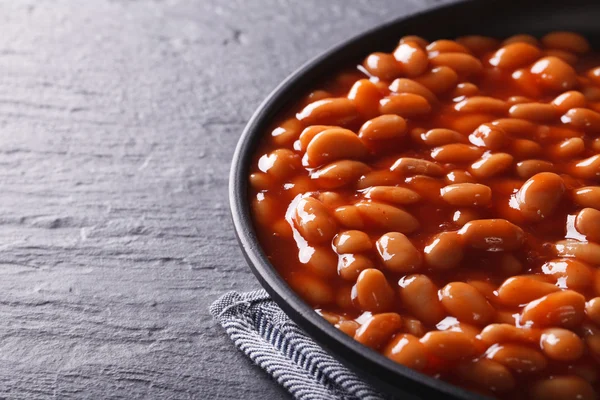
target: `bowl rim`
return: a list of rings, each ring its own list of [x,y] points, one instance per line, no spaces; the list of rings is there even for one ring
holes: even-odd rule
[[[487,397],[421,373],[392,361],[381,354],[361,344],[337,329],[318,314],[293,291],[279,274],[263,252],[254,229],[250,213],[248,193],[248,173],[254,149],[264,133],[264,129],[272,123],[273,117],[289,103],[291,94],[298,91],[299,84],[311,78],[322,77],[333,70],[331,61],[352,58],[344,53],[356,52],[363,42],[401,25],[453,9],[464,7],[482,6],[521,4],[522,0],[463,0],[451,3],[428,7],[381,24],[356,35],[330,48],[303,64],[272,90],[255,111],[241,134],[233,155],[229,178],[229,204],[236,236],[248,265],[262,286],[291,319],[346,366],[385,392],[400,392],[404,395],[428,396],[443,395],[461,399],[483,399]],[[559,3],[552,0],[535,0],[528,3],[529,7],[535,4]],[[575,3],[585,3],[585,0],[571,0]],[[394,380],[402,385],[389,384]]]

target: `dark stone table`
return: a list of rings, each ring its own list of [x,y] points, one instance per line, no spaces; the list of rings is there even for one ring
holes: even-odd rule
[[[199,0],[195,1],[75,0],[6,0],[0,6],[0,317],[0,397],[20,399],[120,398],[197,399],[285,398],[287,394],[239,352],[207,313],[210,303],[227,290],[251,290],[259,287],[239,252],[230,221],[227,198],[227,183],[230,158],[243,125],[268,92],[299,65],[334,44],[386,20],[438,3],[432,0]]]

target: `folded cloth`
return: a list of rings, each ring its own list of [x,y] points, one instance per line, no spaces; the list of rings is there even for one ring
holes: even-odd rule
[[[388,398],[378,392],[326,352],[293,322],[287,316],[268,295],[264,289],[246,293],[229,292],[213,303],[210,308],[211,315],[222,325],[237,347],[281,385],[296,399],[303,400],[337,399],[350,400],[358,399],[381,400]]]

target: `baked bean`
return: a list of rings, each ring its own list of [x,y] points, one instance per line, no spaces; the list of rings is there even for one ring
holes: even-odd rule
[[[567,239],[555,243],[555,248],[557,255],[564,257],[574,257],[591,264],[600,265],[600,245],[595,243],[579,242],[581,241]]]
[[[372,118],[379,114],[379,110],[378,103],[383,96],[380,90],[376,85],[376,84],[367,79],[361,79],[354,84],[346,97],[351,101],[362,116],[366,118]]]
[[[557,110],[550,104],[533,102],[533,103],[516,104],[510,107],[509,112],[510,116],[514,118],[524,119],[536,122],[547,122],[556,119],[559,115]]]
[[[519,327],[509,324],[504,324],[492,324],[485,327],[481,332],[480,336],[482,341],[489,346],[499,343],[503,343],[514,342],[527,344],[528,343],[534,343],[538,341],[541,334],[539,330]]]
[[[341,315],[326,311],[320,310],[316,310],[316,312],[320,315],[328,322],[333,325],[337,324],[339,322],[344,319]]]
[[[432,129],[423,134],[422,137],[424,143],[429,146],[439,146],[454,143],[463,143],[466,141],[463,135],[453,130],[440,128],[435,128],[437,129]]]
[[[370,120],[363,124],[359,131],[358,136],[361,139],[369,141],[374,140],[383,140],[400,138],[405,136],[407,127],[406,122],[403,118],[397,115],[389,114],[383,115]]]
[[[556,285],[564,289],[572,289],[580,291],[589,287],[593,281],[593,271],[588,265],[577,260],[565,258],[566,259],[555,259],[547,262],[542,265],[541,269],[544,274],[556,278]]]
[[[363,64],[366,70],[372,75],[384,80],[390,81],[402,74],[402,67],[398,61],[390,54],[377,52],[368,56]]]
[[[358,180],[357,185],[357,189],[360,190],[374,186],[387,186],[394,185],[402,181],[397,175],[397,174],[391,171],[381,170],[375,170],[367,173]]]
[[[600,153],[574,163],[571,167],[571,173],[577,177],[585,179],[596,179],[600,178]]]
[[[402,37],[399,42],[400,44],[404,43],[413,42],[417,45],[424,49],[429,43],[428,41],[421,37],[414,35],[409,35]]]
[[[512,106],[512,105],[517,104],[528,103],[535,102],[532,99],[524,96],[512,96],[507,99],[507,103]]]
[[[387,311],[392,308],[394,300],[394,292],[382,272],[376,269],[367,269],[362,271],[357,279],[356,283],[352,289],[352,296],[361,310],[378,313]]]
[[[596,359],[600,356],[600,330],[594,325],[586,323],[582,327],[582,329],[586,344],[589,351]]]
[[[480,60],[468,54],[456,52],[450,52],[446,53],[441,53],[431,57],[430,62],[434,67],[440,67],[442,66],[449,67],[459,75],[465,77],[479,74],[483,71],[483,67]]]
[[[259,191],[268,190],[273,184],[273,180],[270,176],[265,173],[254,173],[249,175],[249,181],[250,185],[254,190]]]
[[[424,336],[427,331],[425,327],[422,322],[414,318],[407,316],[403,316],[403,331],[418,338]]]
[[[577,231],[586,236],[588,240],[598,243],[600,243],[600,211],[593,208],[586,208],[578,212],[575,222],[575,227]]]
[[[316,101],[308,105],[295,115],[297,119],[306,125],[316,125],[320,124],[327,125],[343,126],[355,120],[358,116],[358,111],[352,101],[346,98],[334,98],[330,99],[325,99]]]
[[[473,183],[459,183],[446,186],[441,189],[441,196],[449,204],[457,206],[485,206],[490,204],[492,196],[492,192],[489,187],[481,184]]]
[[[577,75],[574,69],[564,61],[556,57],[551,56],[542,58],[532,65],[530,71],[538,80],[539,84],[547,89],[555,91],[566,90],[571,90],[577,83]]]
[[[403,205],[416,203],[421,200],[421,196],[413,190],[401,187],[389,186],[377,186],[369,188],[365,193],[365,198],[369,198],[380,201]]]
[[[336,208],[346,203],[341,195],[335,192],[327,191],[322,191],[317,195],[317,199],[329,208]]]
[[[505,114],[508,109],[508,105],[502,100],[491,97],[483,96],[473,96],[475,97],[470,97],[456,104],[454,108],[458,111],[463,112],[474,112],[498,114]]]
[[[576,108],[581,108],[586,106],[587,102],[585,96],[581,92],[575,91],[568,91],[554,98],[551,104],[556,108],[559,113],[565,113],[571,109]]]
[[[358,322],[345,320],[346,321],[341,321],[335,324],[335,327],[347,335],[353,337],[359,327],[359,326]]]
[[[359,178],[370,171],[370,167],[360,161],[344,160],[340,161],[335,161],[316,170],[311,173],[311,178],[317,182],[321,188],[331,189],[345,186],[349,184],[356,183]]]
[[[521,273],[523,269],[523,265],[520,260],[515,257],[514,255],[510,254],[502,254],[500,261],[500,271],[504,274],[510,276],[517,275]]]
[[[306,268],[314,274],[322,278],[332,278],[337,275],[338,263],[338,258],[337,256],[330,247],[320,246],[316,246],[314,247],[305,247],[300,250],[300,260],[305,264]]]
[[[487,358],[495,361],[518,373],[535,373],[544,370],[547,366],[548,363],[545,357],[538,351],[524,345],[518,344],[496,344],[489,348],[486,353]]]
[[[455,41],[442,39],[443,40],[437,40],[429,44],[426,48],[427,51],[434,54],[441,53],[457,52],[460,53],[469,53],[468,49]]]
[[[501,129],[506,133],[510,135],[530,137],[534,133],[536,129],[536,125],[529,121],[525,119],[511,118],[505,118],[501,119],[498,119],[492,122],[491,125]]]
[[[447,330],[445,331],[433,331],[429,332],[419,340],[425,347],[428,353],[445,360],[453,361],[471,357],[477,352],[475,346],[467,334],[460,332]]]
[[[328,129],[335,128],[335,126],[327,125],[314,125],[308,127],[302,131],[299,137],[298,142],[298,146],[294,149],[305,152],[310,142],[316,135]]]
[[[586,381],[580,377],[574,376],[553,376],[550,378],[544,379],[534,383],[530,391],[530,395],[533,400],[570,400],[574,399],[581,400],[592,400],[597,399],[597,395],[592,386]]]
[[[356,311],[357,310],[354,303],[352,292],[353,287],[352,283],[348,282],[340,282],[340,284],[337,288],[334,300],[335,304],[339,309]]]
[[[600,101],[600,88],[593,86],[586,86],[581,88],[581,92],[583,93],[585,97],[588,102],[595,102]]]
[[[594,133],[600,133],[600,113],[589,109],[583,108],[572,108],[565,113],[561,118],[562,122],[571,126],[576,129],[580,129]]]
[[[476,181],[471,174],[465,171],[459,170],[454,170],[452,171],[446,175],[445,182],[449,184],[468,183],[475,183]]]
[[[458,75],[452,68],[444,66],[434,68],[430,71],[425,73],[417,78],[416,79],[417,82],[424,86],[432,92],[437,95],[444,93],[455,87],[458,81]]]
[[[440,292],[440,297],[442,304],[446,310],[460,321],[478,325],[486,325],[493,317],[494,309],[483,295],[475,288],[463,282],[451,282],[444,287]]]
[[[349,206],[345,206],[339,207],[334,210],[334,217],[337,222],[341,225],[347,228],[356,229],[363,229],[364,225],[361,214],[356,206],[351,205]]]
[[[574,138],[567,139],[554,146],[551,147],[549,151],[552,156],[563,160],[570,159],[579,155],[585,151],[585,143],[582,138],[576,137],[572,137]]]
[[[519,314],[510,312],[511,311],[504,311],[498,310],[493,320],[493,322],[501,324],[516,325],[518,320],[519,320],[520,316]]]
[[[462,260],[464,253],[463,246],[458,236],[455,232],[442,232],[430,238],[424,249],[424,258],[426,263],[431,267],[435,269],[451,269],[457,267]]]
[[[474,210],[470,209],[458,209],[453,215],[453,222],[460,227],[464,226],[468,222],[479,219],[480,215]]]
[[[330,98],[334,97],[330,92],[323,90],[317,90],[310,92],[307,96],[306,95],[301,103],[300,102],[301,107],[305,107],[307,105],[316,101]]]
[[[300,295],[303,299],[313,306],[323,306],[332,303],[334,299],[334,293],[332,288],[327,284],[321,280],[311,275],[301,273],[297,273],[290,277],[287,281],[294,291]]]
[[[535,46],[539,47],[540,45],[539,41],[534,37],[532,35],[526,34],[518,34],[510,37],[506,39],[502,42],[502,45],[505,46],[514,43],[526,43]]]
[[[295,198],[296,196],[310,192],[313,187],[313,183],[310,177],[304,176],[299,176],[292,179],[293,180],[289,183],[284,184],[284,188],[290,195],[290,197]]]
[[[367,154],[367,150],[356,134],[349,130],[338,128],[331,128],[318,133],[310,142],[307,148],[305,157],[308,166],[314,167],[338,160],[349,159],[363,159]]]
[[[566,290],[558,292],[552,293],[531,302],[521,311],[521,323],[525,324],[529,324],[534,327],[539,327],[558,326],[568,328],[575,327],[581,323],[584,317],[585,298],[577,292],[570,290]]]
[[[399,173],[405,176],[419,175],[423,175],[435,177],[442,176],[444,175],[444,169],[440,165],[433,162],[421,159],[405,157],[401,157],[389,168],[393,172]]]
[[[463,134],[467,135],[473,132],[476,128],[482,124],[490,122],[494,120],[496,116],[489,114],[473,113],[459,113],[451,122],[449,127]]]
[[[518,306],[523,305],[548,294],[561,290],[555,285],[537,280],[524,276],[514,276],[507,279],[498,289],[498,297],[499,301],[506,305],[513,306]]]
[[[364,232],[357,230],[342,231],[334,237],[333,244],[336,250],[339,254],[350,253],[359,253],[368,251],[372,249],[371,241],[368,235]]]
[[[374,315],[364,322],[357,330],[354,336],[355,340],[370,348],[377,349],[382,347],[390,340],[392,336],[402,328],[402,318],[397,313],[384,313],[380,314]]]
[[[283,218],[275,221],[272,224],[273,235],[281,238],[292,239],[293,237],[293,232],[291,227],[288,222],[284,219]]]
[[[512,155],[505,153],[495,153],[483,157],[472,164],[469,170],[472,175],[480,179],[487,179],[502,173],[508,169],[512,164],[514,160]]]
[[[392,95],[381,100],[379,110],[383,114],[395,114],[403,117],[410,118],[426,115],[431,111],[431,107],[427,100],[422,96],[410,93],[402,93],[398,94]]]
[[[410,41],[402,43],[394,50],[393,55],[396,60],[401,64],[404,74],[409,77],[415,77],[424,73],[428,66],[429,62],[427,54],[418,43]]]
[[[427,100],[431,104],[436,104],[438,100],[435,94],[431,92],[428,88],[421,84],[413,80],[404,78],[399,78],[394,80],[389,87],[389,90],[395,93],[408,93],[415,94],[421,96]]]
[[[399,232],[391,232],[383,235],[377,240],[376,245],[379,255],[386,269],[394,272],[403,273],[413,272],[419,269],[422,264],[422,255],[405,235]]]
[[[479,55],[485,53],[494,49],[498,46],[499,42],[497,39],[489,37],[478,35],[470,35],[468,36],[463,36],[456,39],[456,42],[462,45],[467,48],[473,53]]]
[[[445,163],[463,163],[473,161],[481,156],[483,152],[482,150],[474,146],[460,143],[453,143],[437,147],[432,150],[431,156],[434,160]]]
[[[277,202],[270,193],[258,193],[252,200],[251,207],[253,216],[258,223],[264,225],[268,225],[272,222],[277,218],[276,209],[277,211]]]
[[[528,43],[520,42],[508,44],[496,51],[489,61],[490,64],[499,68],[509,70],[514,70],[532,63],[541,57],[541,50],[537,47]]]
[[[600,325],[600,297],[595,297],[587,302],[585,308],[586,314],[590,320],[599,325]]]
[[[542,37],[541,41],[544,46],[548,48],[562,50],[580,54],[588,52],[590,50],[590,46],[587,40],[581,35],[571,32],[561,32],[552,32]]]
[[[510,153],[517,159],[523,159],[534,158],[538,156],[542,153],[542,148],[540,144],[534,141],[526,139],[517,139],[512,142],[510,149]]]
[[[481,280],[477,280],[469,279],[466,283],[472,286],[485,296],[488,300],[492,302],[496,302],[497,300],[496,290],[496,286],[489,282]]]
[[[600,152],[600,138],[596,138],[592,140],[590,148],[595,152]]]
[[[299,136],[302,131],[303,127],[302,123],[295,118],[289,118],[283,122],[276,128],[271,132],[271,135],[275,144],[279,146],[288,146],[294,142]]]
[[[390,343],[386,347],[383,353],[385,356],[400,364],[419,371],[425,369],[428,363],[428,356],[424,345],[420,342],[418,338],[410,334],[399,334],[394,337]]]
[[[478,249],[490,251],[511,251],[516,250],[521,247],[525,239],[523,230],[505,219],[483,219],[471,221],[465,224],[458,232],[464,242],[471,247]]]
[[[535,175],[528,180],[523,185],[515,195],[517,206],[522,215],[529,220],[535,221],[539,221],[552,215],[559,204],[566,189],[562,178],[556,174],[549,172],[544,172]]]
[[[399,280],[399,297],[402,304],[409,312],[420,320],[428,324],[433,325],[442,320],[445,316],[445,312],[438,297],[438,288],[426,275],[408,275]]]
[[[262,156],[259,160],[258,165],[262,171],[272,176],[277,180],[281,181],[296,173],[301,168],[301,161],[299,156],[289,149],[277,149],[267,155]]]
[[[531,159],[531,160],[520,161],[516,165],[515,169],[518,176],[523,179],[527,179],[539,173],[544,172],[551,172],[555,170],[554,166],[551,162],[540,160]]]
[[[515,388],[516,382],[510,371],[504,365],[488,359],[483,358],[461,363],[456,367],[456,373],[461,379],[467,381],[492,392],[503,393],[511,390]]]
[[[590,80],[596,84],[600,84],[600,67],[596,67],[587,72],[587,76]]]
[[[479,88],[475,84],[468,82],[462,82],[464,83],[459,83],[453,91],[451,97],[455,99],[459,97],[467,97],[476,96],[479,92]]]
[[[411,233],[418,229],[420,225],[418,220],[409,213],[404,210],[386,204],[374,202],[361,202],[356,204],[356,206],[361,214],[364,221],[369,222],[372,226],[380,229],[396,231],[406,233]]]
[[[487,123],[479,126],[469,137],[469,141],[474,145],[480,147],[484,147],[490,150],[495,151],[499,150],[506,145],[508,139],[507,134],[502,128],[492,124]]]
[[[564,61],[573,66],[579,61],[579,57],[576,55],[567,51],[560,50],[554,49],[550,49],[543,52],[544,56],[553,56],[558,58]]]
[[[423,138],[427,130],[423,128],[419,127],[411,129],[409,134],[412,141],[417,144],[421,144],[425,145]]]
[[[540,346],[545,355],[552,360],[567,361],[571,361],[579,359],[583,355],[584,349],[584,342],[574,333],[566,329],[554,328],[543,330],[540,340]]]
[[[337,225],[335,221],[330,215],[326,207],[319,201],[311,197],[306,197],[299,200],[295,208],[293,216],[293,220],[300,234],[310,243],[325,243],[331,240],[337,232]]]

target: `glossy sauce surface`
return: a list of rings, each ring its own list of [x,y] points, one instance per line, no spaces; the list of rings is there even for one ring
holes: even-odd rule
[[[321,84],[279,117],[260,145],[252,162],[249,193],[255,226],[265,254],[291,287],[336,327],[397,362],[480,393],[503,398],[597,398],[600,366],[600,87],[600,57],[592,52],[584,37],[560,31],[537,39],[523,34],[503,40],[473,36],[430,43],[418,37],[403,37],[393,53],[372,53],[359,66],[348,68]]]

